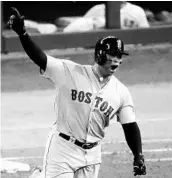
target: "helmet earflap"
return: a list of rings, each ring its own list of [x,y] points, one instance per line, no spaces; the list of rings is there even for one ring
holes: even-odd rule
[[[95,56],[95,62],[100,65],[104,65],[105,64],[107,60],[106,56],[106,52],[102,50],[101,50],[97,51],[97,52]]]

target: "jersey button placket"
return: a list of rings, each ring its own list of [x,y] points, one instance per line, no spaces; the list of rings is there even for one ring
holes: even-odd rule
[[[95,108],[93,108],[93,104],[92,104],[91,111],[90,111],[89,120],[88,120],[87,133],[86,133],[86,141],[89,141],[90,142],[90,140],[88,140],[89,131],[90,131],[91,120],[92,121],[93,114],[95,110]],[[94,103],[94,102],[93,102]]]
[[[95,110],[94,105],[95,107],[95,99],[97,95],[97,90],[95,86],[93,86],[92,91],[93,89],[93,94],[92,101],[90,105],[90,112],[89,116],[87,129],[86,138],[86,143],[88,140],[88,136],[89,132],[92,119],[93,115],[93,114]]]

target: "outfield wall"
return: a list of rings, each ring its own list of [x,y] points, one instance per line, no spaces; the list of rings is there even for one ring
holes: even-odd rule
[[[125,44],[143,44],[143,45],[155,43],[171,43],[172,41],[172,25],[169,25],[165,26],[158,26],[149,28],[139,29],[126,29],[128,30],[114,29],[98,30],[90,32],[78,33],[80,32],[74,33],[59,33],[55,34],[47,35],[36,34],[31,36],[34,41],[44,50],[52,49],[56,49],[77,48],[79,47],[84,48],[90,48],[94,47],[95,43],[100,37],[105,36],[112,35],[116,36],[120,38],[124,41]],[[13,34],[14,35],[3,35],[2,46],[2,52],[10,52],[23,51],[23,49],[20,43],[19,39],[17,35]]]

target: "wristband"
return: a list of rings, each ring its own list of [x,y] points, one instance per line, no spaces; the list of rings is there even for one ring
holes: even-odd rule
[[[27,32],[25,30],[24,33],[18,35],[21,36],[26,36],[27,34]]]
[[[25,31],[23,35],[24,36],[28,33]]]

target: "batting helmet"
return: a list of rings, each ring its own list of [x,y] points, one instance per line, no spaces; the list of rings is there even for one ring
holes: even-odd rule
[[[118,38],[114,36],[106,36],[108,37],[104,37],[98,40],[95,46],[95,62],[99,64],[99,65],[103,65],[105,64],[107,60],[106,55],[107,54],[114,56],[116,56],[120,58],[123,56],[121,55],[130,55],[125,51],[124,50],[124,45],[123,41],[122,41]]]

